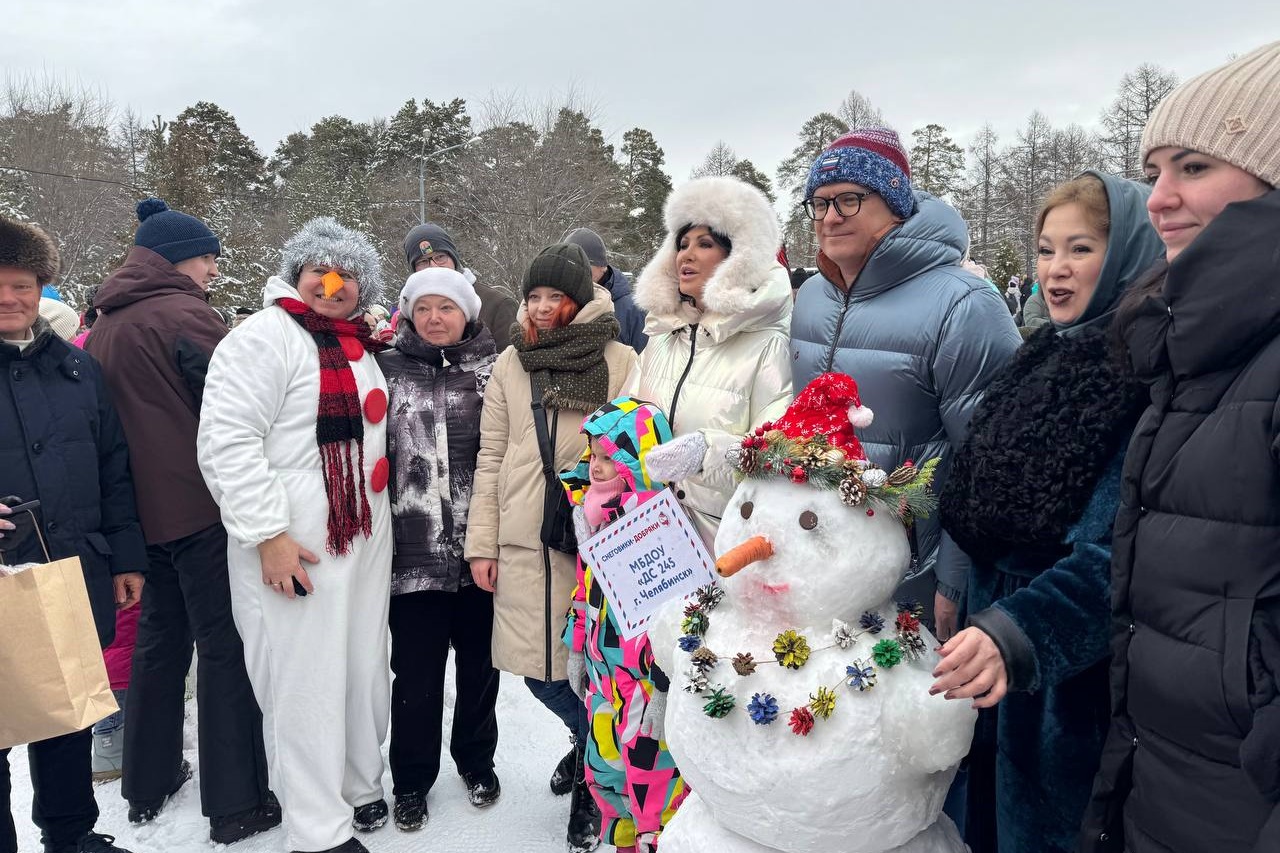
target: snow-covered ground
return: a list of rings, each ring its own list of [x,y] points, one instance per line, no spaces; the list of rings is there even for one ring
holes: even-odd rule
[[[499,743],[495,764],[503,788],[500,800],[489,809],[472,808],[447,751],[448,729],[452,716],[452,665],[447,680],[445,746],[440,776],[428,797],[429,819],[421,832],[401,833],[390,823],[374,833],[359,836],[372,853],[427,851],[434,853],[476,853],[515,849],[527,853],[563,853],[570,796],[555,797],[547,784],[554,766],[569,746],[565,726],[530,694],[521,679],[503,673],[498,703]],[[207,820],[200,814],[194,700],[188,702],[184,753],[197,774],[166,807],[155,822],[138,828],[129,824],[118,781],[97,786],[96,795],[101,814],[96,830],[116,836],[117,844],[136,853],[192,853],[220,849],[233,853],[279,853],[285,849],[285,834],[282,827],[229,847],[209,843]],[[18,746],[10,755],[13,786],[12,807],[17,827],[20,851],[39,851],[39,832],[30,822],[31,787],[25,749]],[[390,804],[391,778],[387,769],[383,784]],[[602,844],[599,853],[613,853],[613,848]]]

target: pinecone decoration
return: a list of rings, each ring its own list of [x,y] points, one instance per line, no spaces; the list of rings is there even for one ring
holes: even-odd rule
[[[759,469],[760,463],[760,454],[758,450],[753,447],[748,447],[744,446],[739,448],[734,463],[735,467],[745,475],[752,475]]]
[[[707,716],[714,718],[722,718],[728,715],[733,709],[736,703],[734,696],[721,688],[716,688],[702,708]]]
[[[739,653],[733,658],[732,665],[737,674],[741,676],[748,676],[754,673],[756,669],[756,663],[750,653]]]
[[[706,673],[718,663],[718,657],[709,647],[703,646],[695,650],[691,656],[692,664],[699,672]]]
[[[723,588],[713,583],[698,588],[696,592],[698,603],[704,612],[712,610],[723,600],[725,594]]]
[[[867,490],[860,477],[848,476],[841,480],[838,491],[842,502],[847,506],[854,507],[861,505],[867,497]]]
[[[904,658],[908,661],[913,662],[922,659],[927,651],[927,646],[924,640],[918,633],[908,634],[899,633],[898,641],[903,653]]]
[[[920,471],[913,465],[904,465],[894,470],[887,478],[887,485],[894,487],[900,487],[909,484],[915,480]]]

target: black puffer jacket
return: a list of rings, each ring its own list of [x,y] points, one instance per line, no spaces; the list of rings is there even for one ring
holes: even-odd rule
[[[1151,383],[1151,405],[1139,421],[1126,459],[1121,508],[1114,527],[1112,725],[1082,837],[1082,850],[1136,853],[1207,853],[1280,850],[1280,702],[1276,683],[1280,668],[1280,361],[1280,192],[1273,191],[1256,200],[1228,206],[1169,267],[1162,292],[1148,297],[1124,335],[1137,373]]]
[[[460,344],[442,348],[428,344],[415,332],[410,318],[401,317],[393,349],[378,354],[377,359],[387,380],[389,400],[388,453],[393,471],[390,484],[395,542],[392,584],[392,595],[428,590],[454,591],[473,582],[463,551],[480,437],[480,418],[484,392],[497,354],[492,333],[480,323],[469,325]]]
[[[127,448],[121,424],[110,399],[100,366],[93,358],[57,337],[43,319],[38,319],[34,341],[23,350],[0,340],[0,494],[41,501],[39,515],[49,553],[54,560],[79,556],[100,641],[104,647],[111,642],[116,627],[112,575],[146,570],[146,549],[138,519]],[[46,562],[39,542],[32,537],[14,557],[15,562]]]

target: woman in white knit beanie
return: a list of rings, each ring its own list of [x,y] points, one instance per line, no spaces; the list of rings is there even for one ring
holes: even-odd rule
[[[1111,726],[1082,835],[1082,850],[1164,853],[1191,851],[1280,851],[1280,190],[1280,42],[1272,43],[1176,87],[1152,114],[1142,140],[1143,167],[1154,190],[1146,207],[1168,251],[1144,287],[1136,287],[1117,314],[1116,331],[1136,375],[1150,386],[1151,403],[1138,423],[1126,456],[1119,511],[1113,528]]]

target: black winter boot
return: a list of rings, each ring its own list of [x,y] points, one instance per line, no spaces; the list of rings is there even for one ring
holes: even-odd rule
[[[559,796],[569,793],[573,786],[574,778],[574,767],[577,754],[572,744],[576,744],[576,738],[570,734],[571,748],[556,766],[550,779],[550,788],[553,794]]]
[[[583,748],[582,744],[575,744],[575,773],[571,796],[570,812],[567,835],[568,853],[590,853],[596,849],[600,843],[599,833],[601,824],[601,815],[586,782]]]

